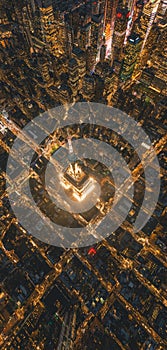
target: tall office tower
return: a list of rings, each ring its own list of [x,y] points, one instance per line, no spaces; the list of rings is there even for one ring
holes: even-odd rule
[[[128,36],[131,34],[133,25],[134,22],[137,17],[136,4],[137,0],[127,0],[126,3],[126,5],[129,11],[129,14],[127,16],[129,17],[128,20],[127,26],[125,39],[124,43],[126,46]]]
[[[108,1],[110,0],[106,0],[106,3],[104,11],[105,23],[105,31],[106,39],[108,39],[107,35],[109,35],[111,30],[111,22],[112,14],[113,6],[113,2],[112,0]]]
[[[83,79],[86,73],[86,56],[85,52],[78,47],[76,46],[75,45],[72,52],[72,56],[76,61],[78,65],[78,71],[79,85],[79,89],[81,89],[83,81]]]
[[[102,14],[97,14],[99,15],[94,15],[92,16],[91,33],[91,42],[94,46],[96,51],[96,62],[99,61],[100,57],[100,49],[103,42],[103,38],[104,22],[104,15]]]
[[[41,73],[44,83],[49,84],[50,84],[52,80],[51,81],[51,77],[49,71],[49,65],[47,56],[43,53],[42,54],[38,54],[38,63],[39,69]]]
[[[135,33],[132,33],[128,38],[126,47],[125,48],[125,54],[121,70],[121,75],[120,73],[121,80],[125,81],[131,78],[137,59],[141,49],[142,43],[142,41],[139,35]]]
[[[73,31],[71,27],[67,21],[66,23],[66,52],[68,57],[71,58],[73,44],[74,40],[73,39]]]
[[[30,30],[32,30],[31,21],[32,15],[29,10],[28,12],[28,7],[26,3],[21,1],[22,0],[15,1],[17,0],[13,0],[13,1],[7,4],[6,2],[6,4],[2,2],[1,4],[2,8],[0,8],[1,18],[0,23],[4,24],[8,23],[12,30],[12,37],[16,40],[15,44],[18,40],[15,38],[19,38],[19,41],[22,42],[22,47],[28,52],[30,51],[29,50],[32,45],[31,39]]]
[[[86,50],[91,44],[91,22],[90,22],[85,25],[81,27],[80,31],[79,46],[82,48],[80,49]]]
[[[158,27],[160,31],[160,34],[159,34],[156,46],[152,52],[152,53],[149,58],[149,62],[151,66],[153,66],[155,71],[155,75],[160,79],[166,83],[167,83],[167,51],[166,44],[167,30],[167,26],[166,21],[164,22],[160,21]]]
[[[118,4],[118,0],[106,0],[105,3],[104,20],[105,27],[104,30],[106,44],[107,48],[106,53],[106,57],[110,57],[111,53],[112,36],[113,36],[114,25],[117,6]]]
[[[79,87],[79,79],[78,64],[76,60],[77,59],[72,58],[71,60],[70,58],[69,65],[69,87],[71,88],[74,98],[77,95]]]
[[[118,0],[106,0],[105,11],[105,36],[107,48],[106,55],[107,58],[111,59],[111,63],[113,63],[112,52],[112,48],[113,36],[115,28],[114,28],[116,20],[117,20],[117,16],[116,15],[118,11],[120,14],[121,9],[127,7],[126,5],[126,1]],[[119,20],[119,15],[118,18]],[[118,22],[117,25],[118,27]]]
[[[95,68],[96,63],[97,51],[97,47],[93,45],[91,46],[89,46],[86,51],[86,69],[88,73],[91,72],[93,72]]]
[[[143,39],[143,44],[141,49],[141,53],[142,53],[149,35],[151,29],[155,18],[158,7],[160,3],[160,0],[149,0],[144,6],[142,15],[140,19],[139,31],[138,31],[139,33]]]
[[[83,80],[82,92],[83,98],[85,98],[86,101],[92,101],[94,99],[95,91],[95,81],[93,77],[93,76],[86,74]]]
[[[46,44],[50,52],[57,57],[60,57],[65,54],[66,44],[66,36],[65,23],[64,14],[59,12],[58,12],[54,14],[53,8],[51,0],[45,0],[45,2],[41,3],[40,1],[40,10],[41,24],[43,40]]]
[[[129,11],[127,7],[125,8],[118,8],[117,10],[115,22],[113,37],[112,46],[112,61],[115,66],[115,61],[121,62],[123,57],[123,51],[125,36],[126,34],[127,24],[129,16]]]
[[[142,64],[142,68],[144,66],[150,65],[150,59],[154,53],[154,52],[157,48],[157,44],[159,40],[160,34],[160,30],[158,25],[156,24],[158,23],[153,23],[153,24],[150,31],[149,35],[147,39],[147,42],[144,48],[144,50],[142,54],[142,56],[140,52],[140,60]]]
[[[80,14],[79,9],[74,10],[69,13],[66,17],[68,18],[67,20],[69,24],[71,29],[72,39],[72,44],[77,44],[80,34],[80,29],[83,19],[82,20]]]
[[[103,38],[103,34],[104,18],[104,14],[97,14],[99,15],[94,15],[92,16],[92,20],[91,37],[92,43],[94,43],[99,48],[101,46]]]
[[[155,22],[156,14],[160,0],[149,0],[143,7],[143,3],[138,2],[137,5],[139,4],[141,5],[140,12],[137,19],[134,24],[133,29],[136,33],[140,35],[140,36],[143,41],[137,64],[135,67],[133,76],[137,78],[138,77],[140,76],[142,68],[146,65],[150,55],[152,48],[156,45],[156,41],[158,37],[159,33],[158,27],[157,27]],[[147,41],[147,46],[146,44]]]

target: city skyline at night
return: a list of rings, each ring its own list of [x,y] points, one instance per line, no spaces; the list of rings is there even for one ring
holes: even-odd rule
[[[163,350],[167,347],[165,322],[167,302],[166,284],[166,169],[167,57],[166,39],[167,25],[167,0],[1,0],[0,7],[0,228],[0,346],[2,350]]]

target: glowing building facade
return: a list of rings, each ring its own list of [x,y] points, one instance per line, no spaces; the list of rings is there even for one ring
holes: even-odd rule
[[[151,29],[157,12],[159,4],[160,4],[160,0],[149,0],[144,6],[142,15],[140,21],[140,34],[143,39],[143,44],[141,49],[141,53],[142,53],[149,35]]]
[[[131,78],[136,62],[137,59],[141,49],[142,41],[139,35],[135,33],[132,33],[128,38],[126,47],[125,48],[125,55],[123,61],[121,72],[121,78],[123,81],[128,79]]]
[[[128,8],[118,8],[116,14],[115,24],[114,29],[112,44],[112,62],[119,61],[119,62],[122,60],[123,56],[123,50],[126,32],[128,19],[130,14]]]

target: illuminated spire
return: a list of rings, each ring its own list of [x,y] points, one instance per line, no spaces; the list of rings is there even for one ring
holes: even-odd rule
[[[68,141],[68,159],[70,163],[73,163],[71,164],[70,165],[71,170],[73,173],[74,176],[75,174],[75,163],[77,159],[73,149],[72,140],[71,136],[68,131],[67,143]]]

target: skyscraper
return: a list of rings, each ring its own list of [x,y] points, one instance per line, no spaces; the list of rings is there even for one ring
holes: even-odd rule
[[[151,28],[153,24],[160,1],[161,0],[149,0],[144,6],[142,15],[140,20],[139,31],[140,34],[143,39],[143,45],[142,43],[141,53],[142,53],[149,35]]]
[[[160,20],[158,24],[157,23],[159,31],[158,40],[156,45],[153,51],[151,51],[151,55],[149,57],[149,61],[150,65],[154,67],[155,73],[156,76],[160,79],[166,83],[167,83],[167,55],[166,42],[167,30],[167,26],[166,21],[162,20]]]
[[[79,85],[79,89],[81,89],[83,81],[83,79],[86,73],[86,55],[85,51],[81,50],[78,46],[74,46],[73,49],[72,53],[72,57],[75,58],[78,66],[78,73]]]
[[[79,40],[80,46],[83,50],[85,50],[90,46],[91,42],[91,22],[87,23],[86,25],[82,26],[81,25],[80,36]]]
[[[106,0],[105,5],[105,10],[104,14],[105,22],[105,39],[107,47],[106,54],[107,57],[110,57],[111,55],[111,48],[112,40],[114,25],[114,20],[116,12],[116,8],[118,3],[118,1],[108,0]]]
[[[74,97],[75,96],[76,96],[78,92],[79,86],[79,78],[78,65],[76,59],[72,58],[71,60],[70,58],[69,65],[69,85],[72,91]]]
[[[91,41],[94,46],[96,53],[96,62],[99,60],[100,56],[100,49],[103,41],[103,37],[104,19],[104,15],[102,14],[92,15],[91,37]]]
[[[66,39],[65,22],[64,15],[65,14],[61,13],[54,14],[52,3],[50,0],[48,0],[43,3],[40,7],[41,25],[42,29],[43,39],[46,43],[48,47],[49,51],[57,57],[58,57],[62,56],[65,52],[66,44]]]
[[[115,61],[122,61],[123,55],[123,51],[125,36],[126,34],[127,24],[129,16],[129,11],[127,7],[126,8],[122,7],[117,9],[115,23],[113,36],[112,45],[112,62],[115,63]]]
[[[126,47],[125,48],[125,55],[124,57],[120,75],[122,80],[124,81],[130,78],[132,75],[136,62],[136,61],[141,49],[142,41],[139,35],[135,33],[132,33],[128,38]]]
[[[95,93],[95,81],[93,77],[93,76],[86,74],[83,80],[82,94],[85,99],[89,101],[92,101],[94,97]]]

